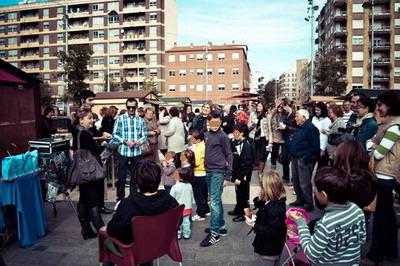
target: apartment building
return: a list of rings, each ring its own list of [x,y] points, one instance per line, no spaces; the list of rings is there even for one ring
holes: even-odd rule
[[[297,84],[296,71],[294,70],[292,71],[288,71],[281,74],[278,81],[278,98],[282,98],[297,99],[298,95],[297,88]]]
[[[346,65],[346,70],[347,92],[355,88],[400,89],[400,0],[328,0],[322,9],[317,19],[318,23],[317,32],[318,36],[316,40],[319,50],[323,50],[336,49],[338,60],[342,60]],[[373,86],[371,86],[371,60],[373,63]]]
[[[250,67],[247,58],[248,49],[246,45],[231,44],[227,45],[212,45],[204,46],[178,46],[166,51],[165,66],[165,97],[188,97],[194,100],[210,100],[216,103],[230,103],[233,101],[228,98],[250,89]]]
[[[59,1],[38,2],[0,7],[0,57],[17,67],[36,77],[48,82],[54,89],[54,94],[59,96],[63,94],[65,86],[63,78],[56,74],[63,70],[56,55],[58,51],[64,51],[69,47],[75,44],[89,44],[94,53],[88,63],[90,74],[86,81],[90,84],[90,88],[96,92],[109,90],[106,80],[107,74],[111,81],[118,83],[125,79],[133,89],[140,89],[146,80],[152,80],[159,90],[163,90],[164,82],[164,52],[176,43],[177,23],[177,13],[176,0],[59,0]]]
[[[251,81],[250,92],[252,93],[256,93],[260,90],[263,89],[267,82],[268,82],[263,74],[259,71],[255,71],[255,72],[251,74]]]
[[[296,96],[292,98],[295,99],[300,99],[301,91],[302,90],[307,89],[305,88],[302,88],[302,83],[301,81],[302,73],[304,73],[304,69],[307,69],[308,63],[309,65],[309,60],[307,59],[297,59],[296,62]],[[309,88],[306,88],[309,90],[310,88],[310,86],[306,86]]]

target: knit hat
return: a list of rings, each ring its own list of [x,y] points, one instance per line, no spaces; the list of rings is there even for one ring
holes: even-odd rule
[[[309,112],[308,111],[304,109],[301,109],[297,111],[298,114],[304,117],[305,117],[306,120],[308,120],[310,116]]]

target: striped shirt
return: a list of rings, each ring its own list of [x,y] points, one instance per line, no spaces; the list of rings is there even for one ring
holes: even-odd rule
[[[345,124],[347,124],[348,120],[349,122],[350,117],[353,113],[353,111],[348,111],[350,112],[345,113],[347,112],[343,112],[343,116],[342,118]]]
[[[395,144],[396,142],[400,140],[400,126],[398,125],[394,125],[387,129],[383,138],[375,150],[373,154],[376,160],[381,160],[388,154]],[[394,178],[392,177],[387,175],[377,174],[377,178],[389,180]]]
[[[328,206],[324,215],[316,224],[314,234],[311,235],[306,222],[303,218],[296,220],[298,227],[300,238],[300,244],[307,258],[317,265],[326,264],[346,264],[359,263],[360,257],[360,250],[361,246],[366,240],[366,230],[364,214],[360,208],[353,203],[349,202],[343,205]]]
[[[115,122],[113,134],[113,138],[117,140],[120,144],[126,141],[138,141],[143,144],[147,141],[147,131],[144,120],[140,117],[135,115],[136,116],[129,116],[127,112],[117,118]],[[118,151],[122,156],[129,157],[134,157],[140,155],[141,153],[140,147],[129,148],[127,145],[123,144],[119,146]]]

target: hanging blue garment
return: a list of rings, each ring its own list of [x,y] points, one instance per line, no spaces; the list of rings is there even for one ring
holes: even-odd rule
[[[25,154],[20,154],[18,155],[17,155],[6,157],[1,160],[1,178],[7,180],[13,179],[23,175],[24,170],[24,162]]]
[[[33,150],[35,151],[29,151],[24,154],[23,173],[23,175],[35,172],[39,170],[39,154],[37,150]]]

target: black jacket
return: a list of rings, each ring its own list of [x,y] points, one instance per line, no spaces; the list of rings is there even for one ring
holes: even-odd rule
[[[259,254],[265,256],[275,256],[280,255],[283,249],[286,238],[287,230],[285,222],[286,216],[286,203],[285,205],[286,198],[276,201],[270,201],[266,205],[264,201],[260,201],[256,202],[256,207],[260,208],[257,213],[257,217],[254,228],[254,231],[256,235],[254,241],[253,240],[254,251]]]
[[[178,206],[178,202],[170,194],[164,190],[159,190],[156,195],[146,196],[140,193],[136,193],[122,200],[107,227],[107,231],[109,235],[121,241],[122,243],[129,244],[133,242],[133,236],[131,224],[132,218],[136,216],[153,216],[161,214]]]
[[[232,181],[233,183],[235,179],[242,181],[250,182],[253,168],[254,158],[254,153],[253,144],[247,139],[241,141],[233,140],[232,143],[233,164]],[[241,153],[239,155],[238,149]],[[243,178],[246,177],[246,180]]]
[[[108,132],[106,133],[112,134],[113,132],[115,120],[112,116],[108,116],[107,114],[102,120],[101,125],[101,130],[104,132]]]

